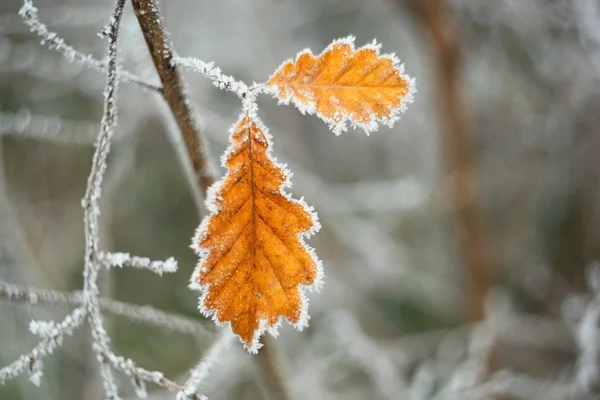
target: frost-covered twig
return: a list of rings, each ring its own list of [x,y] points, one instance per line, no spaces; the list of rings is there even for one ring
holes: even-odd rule
[[[177,271],[178,267],[177,261],[172,257],[171,257],[164,261],[157,261],[144,257],[134,256],[127,253],[100,252],[98,255],[98,261],[107,267],[117,267],[121,268],[126,267],[130,267],[149,270],[157,274],[162,276],[163,273],[173,273]]]
[[[211,365],[228,343],[231,336],[228,332],[223,332],[208,350],[201,363],[192,371],[192,375],[185,385],[180,385],[173,381],[168,379],[159,371],[150,371],[138,366],[131,360],[117,355],[108,348],[101,352],[99,356],[106,363],[130,377],[138,395],[142,396],[145,389],[143,382],[151,382],[175,392],[189,392],[188,388],[194,388],[194,393]],[[41,357],[49,354],[60,345],[64,335],[71,334],[73,330],[82,323],[86,314],[83,307],[79,307],[60,324],[37,322],[32,322],[31,327],[33,333],[43,334],[46,338],[31,352],[22,356],[14,362],[0,371],[0,383],[21,373],[27,368],[31,369],[40,362]],[[135,321],[146,323],[172,330],[204,336],[210,333],[198,322],[182,317],[162,312],[149,307],[136,306],[108,299],[98,299],[101,309],[114,314],[129,317]],[[82,294],[78,292],[72,294],[55,291],[33,289],[4,283],[0,283],[0,297],[13,301],[33,305],[68,305],[84,303]],[[194,397],[190,394],[187,398],[196,400],[204,397],[200,396]]]
[[[107,6],[93,6],[70,4],[65,4],[52,7],[45,7],[42,11],[46,23],[52,26],[59,26],[63,28],[72,28],[87,27],[99,24],[100,22],[104,22],[105,16],[111,12]],[[27,27],[24,27],[17,14],[13,13],[4,13],[0,15],[0,33],[5,34],[11,34],[27,32]]]
[[[180,391],[176,395],[176,400],[183,400],[190,399],[195,400],[199,397],[196,393],[204,380],[208,375],[209,370],[217,359],[221,356],[221,354],[229,345],[233,336],[228,330],[223,330],[217,339],[213,342],[200,361],[191,371],[189,377]]]
[[[99,204],[103,177],[106,167],[106,161],[110,148],[110,141],[116,127],[117,109],[117,99],[116,95],[118,80],[117,76],[118,62],[118,33],[125,0],[117,0],[114,13],[111,19],[110,25],[106,28],[105,33],[109,40],[108,51],[107,77],[104,93],[104,111],[91,169],[84,198],[82,204],[84,211],[85,240],[84,289],[84,306],[88,314],[93,340],[93,349],[101,366],[101,371],[106,398],[118,399],[118,389],[105,355],[112,353],[109,346],[110,340],[105,330],[98,301],[99,291],[97,284],[98,272],[101,265],[98,258],[99,234],[98,230]]]
[[[109,61],[95,59],[90,55],[82,53],[70,46],[56,33],[48,30],[45,24],[40,21],[37,15],[37,8],[33,5],[32,0],[25,0],[23,7],[20,9],[19,14],[32,31],[37,33],[42,39],[42,44],[46,44],[49,48],[57,51],[63,55],[68,61],[80,63],[91,69],[102,72],[107,72]],[[147,82],[143,79],[128,71],[119,68],[117,75],[120,80],[132,83],[149,90],[157,92],[161,92],[161,87]]]
[[[82,307],[78,307],[71,313],[59,324],[52,324],[45,333],[44,338],[32,351],[19,357],[16,361],[5,367],[0,370],[0,384],[21,374],[25,369],[29,368],[32,373],[35,374],[32,378],[35,383],[39,383],[39,378],[41,374],[41,358],[50,354],[62,343],[64,336],[72,334],[74,330],[82,324],[86,315],[86,310]]]
[[[166,33],[163,26],[162,17],[157,3],[153,0],[132,0],[133,7],[142,31],[163,86],[163,95],[177,123],[187,150],[187,155],[194,171],[198,186],[202,189],[202,193],[206,193],[207,189],[216,181],[215,172],[211,164],[208,146],[204,137],[201,132],[198,118],[187,93],[187,89],[184,81],[177,66],[173,65],[172,60],[174,56]]]
[[[138,398],[147,398],[147,396],[144,381],[153,383],[159,386],[166,388],[171,391],[179,391],[183,389],[183,387],[170,379],[165,378],[163,373],[159,371],[151,371],[137,366],[131,359],[127,359],[121,356],[115,355],[113,352],[109,351],[101,354],[105,362],[110,363],[114,369],[121,371],[132,380],[132,383],[136,391]]]
[[[98,298],[98,302],[102,311],[109,314],[126,318],[133,322],[151,325],[159,328],[200,337],[214,336],[215,332],[197,320],[159,310],[149,306],[141,306],[106,298]],[[53,307],[70,306],[79,306],[83,304],[83,294],[79,291],[73,293],[51,290],[46,290],[11,284],[0,281],[0,298],[11,302],[33,306],[49,306]]]
[[[225,75],[222,72],[220,68],[214,66],[214,62],[207,63],[196,58],[186,57],[180,57],[175,55],[170,62],[174,66],[180,66],[187,69],[195,71],[200,73],[212,81],[215,86],[222,90],[227,90],[234,93],[241,98],[245,96],[249,89],[245,83],[237,80],[231,76]]]

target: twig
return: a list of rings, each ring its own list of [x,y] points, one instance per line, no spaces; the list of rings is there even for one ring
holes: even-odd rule
[[[49,48],[57,51],[62,54],[68,61],[81,63],[87,67],[102,72],[107,72],[108,68],[106,61],[94,59],[91,55],[81,53],[65,43],[65,41],[54,32],[49,31],[45,25],[40,21],[37,15],[37,9],[33,4],[31,0],[26,0],[19,13],[31,30],[37,33],[42,39],[42,43],[45,43]],[[119,69],[117,72],[118,79],[123,81],[133,83],[146,89],[160,93],[161,89],[159,86],[149,83],[132,73],[126,70]]]
[[[249,89],[246,84],[233,78],[232,76],[224,75],[219,67],[215,67],[213,63],[207,63],[195,58],[174,56],[171,61],[172,65],[178,66],[198,72],[202,74],[213,82],[214,85],[220,89],[230,91],[242,98],[246,95]]]
[[[190,334],[199,337],[213,336],[215,333],[199,322],[191,318],[165,312],[149,306],[141,306],[105,298],[99,298],[98,302],[101,310],[112,315],[128,318],[131,322],[141,323],[186,334]],[[46,290],[11,284],[0,281],[0,298],[15,303],[21,304],[57,307],[64,306],[81,306],[84,302],[82,292],[66,292],[51,290]]]
[[[7,380],[15,377],[21,373],[28,367],[32,373],[34,372],[32,367],[36,364],[41,363],[41,358],[50,354],[61,344],[65,335],[71,335],[75,329],[81,325],[85,319],[86,313],[83,307],[76,309],[63,320],[60,324],[56,325],[46,337],[38,343],[34,349],[29,353],[23,355],[18,359],[4,368],[0,369],[0,385]],[[37,373],[41,372],[38,367]]]
[[[183,389],[183,387],[170,379],[165,378],[163,373],[159,371],[152,371],[136,366],[134,362],[130,359],[126,359],[109,351],[101,354],[104,362],[109,363],[116,369],[123,371],[124,374],[132,379],[132,383],[137,392],[139,398],[147,398],[146,390],[143,381],[150,382],[163,387],[171,391],[179,391]]]
[[[117,111],[117,100],[118,38],[118,34],[125,0],[117,0],[114,13],[110,24],[105,31],[109,40],[108,51],[107,77],[104,93],[104,111],[91,169],[87,184],[86,191],[82,204],[84,211],[85,240],[84,289],[84,307],[87,312],[93,339],[93,349],[100,364],[105,394],[108,399],[119,399],[118,390],[109,364],[106,355],[111,354],[110,345],[110,340],[104,328],[103,321],[98,301],[99,291],[97,284],[98,272],[101,265],[98,259],[99,235],[98,218],[100,213],[99,204],[103,177],[106,167],[106,161],[110,148],[110,141],[116,125]]]
[[[215,172],[211,165],[209,151],[206,140],[200,131],[196,113],[189,98],[184,81],[178,68],[172,61],[174,56],[162,23],[162,19],[158,5],[154,0],[132,0],[133,7],[162,84],[164,97],[178,125],[187,150],[187,154],[197,180],[197,184],[205,194],[208,189],[216,180]]]
[[[97,256],[98,261],[108,268],[115,267],[121,268],[125,267],[129,267],[141,269],[146,269],[162,276],[163,273],[173,273],[177,271],[178,267],[177,261],[172,257],[171,257],[164,261],[160,261],[152,260],[146,257],[133,256],[127,253],[99,252]]]

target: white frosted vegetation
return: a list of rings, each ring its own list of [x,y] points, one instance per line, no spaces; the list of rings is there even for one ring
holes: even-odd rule
[[[143,399],[148,397],[146,381],[170,389],[179,400],[205,398],[197,393],[206,380],[215,361],[219,360],[231,341],[230,329],[224,329],[196,366],[190,370],[189,378],[182,386],[169,380],[159,371],[146,370],[133,361],[114,352],[104,322],[105,312],[123,315],[158,326],[167,325],[184,332],[198,334],[198,328],[189,322],[168,317],[155,310],[141,307],[133,309],[99,298],[98,279],[100,268],[134,268],[148,270],[159,275],[176,272],[178,265],[173,257],[158,261],[126,253],[102,251],[100,247],[100,205],[104,177],[113,137],[117,128],[119,82],[127,82],[161,93],[161,88],[122,68],[119,63],[119,31],[125,0],[117,0],[111,17],[98,36],[108,40],[106,59],[99,60],[70,46],[57,34],[49,30],[38,18],[37,9],[31,0],[26,0],[19,13],[29,28],[39,36],[43,45],[62,54],[65,59],[106,74],[106,82],[103,94],[103,114],[85,194],[82,204],[84,211],[85,247],[83,290],[70,297],[34,291],[26,292],[24,303],[36,305],[38,298],[43,302],[54,302],[79,306],[62,321],[31,321],[30,331],[41,337],[40,343],[31,351],[0,371],[0,383],[28,371],[32,383],[39,384],[43,373],[42,358],[61,346],[64,338],[87,320],[93,341],[92,347],[99,365],[106,398],[116,400],[120,398],[115,371],[128,377],[137,398]],[[243,103],[244,108],[241,119],[247,116],[258,125],[266,138],[267,158],[284,173],[284,180],[278,192],[292,203],[300,205],[311,216],[313,223],[309,231],[298,233],[298,239],[317,266],[316,281],[310,285],[299,285],[301,298],[300,317],[293,327],[301,331],[309,322],[307,290],[319,290],[323,283],[323,267],[314,250],[305,241],[321,228],[316,212],[301,198],[295,199],[283,189],[291,187],[291,172],[272,155],[272,136],[257,115],[256,97],[262,93],[271,92],[264,84],[249,85],[223,73],[220,68],[195,58],[177,56],[169,43],[165,42],[166,54],[174,54],[169,58],[172,67],[184,68],[200,73],[211,81],[219,89],[235,93]],[[393,55],[381,55],[391,59],[394,67],[410,84],[409,92],[397,108],[391,110],[389,119],[379,119],[373,116],[368,123],[359,123],[349,114],[340,113],[335,121],[316,114],[329,123],[331,131],[338,134],[345,130],[347,123],[362,128],[368,133],[382,124],[391,126],[412,99],[415,91],[414,80],[405,75],[403,67]],[[41,117],[10,121],[9,127],[0,127],[0,132],[29,133],[37,137],[59,138],[58,131],[64,131],[64,125]],[[247,350],[255,354],[261,346],[259,337],[266,332],[275,337],[284,318],[280,316],[275,324],[268,325],[266,319],[261,321]],[[220,200],[218,196],[222,181],[213,185],[207,193],[207,208],[212,213],[218,212]],[[281,102],[293,102],[303,113],[315,113],[315,98],[304,104],[294,98],[281,99]],[[214,310],[207,310],[204,304],[207,288],[195,286],[204,292],[200,298],[200,310],[218,325],[224,325],[217,317]],[[196,232],[194,243],[198,243],[209,225],[207,216]],[[194,275],[198,274],[209,250],[194,246],[201,260]],[[354,48],[354,37],[347,37],[333,42],[324,52],[340,43],[348,43]],[[380,355],[375,371],[387,365],[386,358]],[[378,382],[387,386],[386,394],[394,387],[386,378]],[[161,25],[162,19],[155,8],[151,8],[151,12]],[[379,45],[375,43],[363,48],[374,48],[379,56]],[[23,297],[23,293],[19,292],[7,297]],[[224,165],[227,153],[221,158]]]
[[[56,33],[49,30],[39,19],[37,14],[38,10],[33,4],[32,0],[26,0],[19,12],[19,14],[30,28],[31,31],[39,35],[41,39],[41,44],[47,46],[51,49],[61,53],[67,61],[80,63],[89,68],[103,73],[107,73],[107,60],[97,60],[90,55],[80,52],[69,45]],[[153,84],[147,82],[143,79],[128,71],[120,68],[116,72],[119,79],[128,82],[133,83],[147,89],[160,92],[160,88]]]
[[[87,319],[93,340],[92,348],[99,363],[106,398],[114,400],[121,399],[113,371],[119,371],[130,378],[137,398],[147,398],[145,380],[175,391],[181,390],[181,386],[165,378],[162,372],[146,370],[137,366],[134,361],[115,354],[110,345],[111,341],[104,327],[102,311],[108,309],[126,314],[131,311],[118,304],[100,300],[98,285],[98,273],[101,267],[131,267],[149,270],[160,275],[177,271],[177,262],[171,257],[164,261],[157,261],[124,253],[102,252],[99,248],[99,217],[101,213],[99,203],[102,193],[102,185],[112,138],[117,126],[117,93],[119,80],[131,81],[147,88],[156,89],[129,73],[120,69],[118,62],[118,50],[119,29],[125,1],[117,0],[112,17],[103,30],[101,36],[108,39],[108,57],[106,61],[99,61],[81,53],[66,44],[62,38],[50,31],[37,19],[37,9],[30,0],[26,0],[19,13],[32,30],[42,37],[42,43],[58,51],[70,61],[80,62],[89,67],[106,73],[106,84],[103,93],[103,114],[85,194],[83,199],[85,244],[84,287],[80,294],[71,298],[56,294],[43,293],[43,299],[48,302],[59,301],[81,304],[59,324],[53,321],[31,321],[30,331],[42,337],[42,341],[29,353],[23,355],[14,362],[0,370],[0,384],[26,371],[30,373],[30,381],[39,386],[43,372],[42,358],[62,345],[64,337],[69,335]],[[8,298],[19,298],[29,304],[37,304],[39,295],[34,291],[23,292],[5,284],[2,288]],[[151,312],[141,319],[162,323],[168,321],[158,313]],[[30,131],[30,127],[17,125],[5,128],[12,131]],[[29,121],[25,121],[20,125],[29,125]]]

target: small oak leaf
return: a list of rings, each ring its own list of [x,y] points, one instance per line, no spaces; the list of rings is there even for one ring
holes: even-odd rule
[[[308,49],[299,53],[295,61],[291,60],[284,62],[265,84],[265,90],[278,98],[281,103],[287,104],[291,101],[303,113],[315,114],[329,124],[334,133],[339,134],[346,130],[346,120],[364,129],[367,134],[377,129],[379,122],[391,127],[399,117],[399,111],[405,111],[407,104],[413,102],[413,95],[416,91],[415,80],[404,74],[404,67],[394,55],[379,55],[380,45],[375,42],[358,49],[354,49],[354,37],[350,36],[344,39],[336,40],[319,55],[315,57]]]
[[[298,329],[307,326],[306,301],[301,287],[314,287],[321,279],[321,267],[312,250],[302,240],[320,228],[317,217],[302,201],[295,200],[281,190],[288,184],[286,170],[270,156],[271,141],[267,131],[251,109],[245,113],[231,131],[231,145],[221,160],[228,171],[225,177],[211,188],[207,201],[211,214],[204,219],[197,232],[192,247],[199,251],[200,261],[192,279],[192,286],[203,290],[199,308],[205,315],[212,316],[216,323],[229,323],[232,329],[252,353],[260,348],[259,338],[267,328],[275,336],[280,317],[284,317]]]

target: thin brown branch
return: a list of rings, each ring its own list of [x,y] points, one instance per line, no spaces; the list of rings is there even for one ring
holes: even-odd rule
[[[469,304],[468,316],[471,321],[481,320],[484,316],[485,299],[492,283],[493,263],[487,238],[477,211],[475,202],[471,201],[475,196],[475,178],[476,168],[468,131],[467,112],[464,102],[460,79],[460,47],[457,30],[448,11],[444,0],[414,0],[409,2],[410,7],[421,19],[430,39],[437,72],[439,108],[446,162],[452,178],[449,183],[450,198],[457,225],[459,244],[462,250],[468,276]]]
[[[292,398],[282,366],[276,346],[275,340],[268,335],[263,335],[263,346],[256,355],[257,365],[260,371],[264,389],[267,395],[269,400],[291,400]]]
[[[132,321],[178,332],[203,337],[215,334],[197,320],[165,312],[149,306],[141,306],[105,298],[98,298],[101,311],[114,315],[127,318]],[[29,287],[0,282],[0,298],[17,304],[35,305],[56,307],[83,306],[83,299],[82,292],[67,292],[37,289]]]
[[[210,186],[217,180],[211,164],[209,152],[206,139],[199,129],[195,114],[188,96],[183,78],[178,68],[174,62],[174,55],[171,49],[162,23],[162,19],[158,5],[154,0],[132,0],[132,5],[162,83],[164,97],[177,123],[187,150],[187,159],[183,162],[190,163],[195,174],[195,183],[205,197]],[[277,354],[277,349],[270,339],[265,336],[262,349],[255,359],[264,381],[270,399],[284,400],[292,398],[288,389]],[[198,210],[203,209],[198,205]]]
[[[154,0],[132,0],[132,4],[139,23],[162,84],[164,97],[169,106],[181,133],[197,182],[203,193],[214,183],[216,179],[214,171],[211,165],[209,151],[206,140],[200,130],[196,114],[186,91],[186,86],[178,67],[172,63],[174,56],[164,29],[158,5]]]

